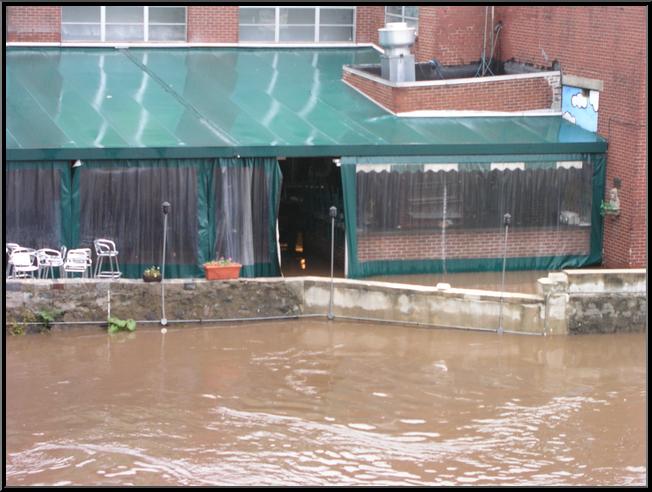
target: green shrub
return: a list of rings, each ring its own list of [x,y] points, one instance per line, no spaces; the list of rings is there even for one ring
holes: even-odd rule
[[[127,331],[131,332],[135,331],[136,327],[136,322],[132,319],[123,320],[119,318],[115,317],[108,317],[108,333],[111,334],[116,333],[120,331]]]

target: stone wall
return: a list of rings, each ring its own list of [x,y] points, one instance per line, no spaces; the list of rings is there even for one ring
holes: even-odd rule
[[[567,313],[569,333],[605,333],[639,331],[646,326],[647,310],[646,269],[631,270],[623,269],[621,270],[608,270],[609,275],[605,275],[603,270],[583,270],[567,271],[569,299]]]
[[[546,278],[539,279],[539,293],[545,297],[547,326],[548,333],[573,334],[627,332],[646,330],[647,320],[647,294],[646,269],[587,269],[585,270],[565,270],[560,273],[552,273]]]
[[[161,284],[123,279],[115,281],[88,279],[63,279],[59,280],[24,280],[8,281],[5,297],[5,309],[7,326],[13,321],[38,320],[38,312],[59,312],[55,320],[70,323],[88,322],[102,323],[109,315],[109,289],[110,293],[110,315],[125,319],[131,318],[140,321],[153,321],[161,319]],[[214,282],[197,279],[173,279],[165,281],[165,317],[171,320],[202,320],[264,317],[293,316],[301,313],[303,301],[301,287],[298,283],[279,279],[222,281]]]

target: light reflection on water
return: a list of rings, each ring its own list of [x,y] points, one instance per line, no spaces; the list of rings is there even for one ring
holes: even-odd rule
[[[165,336],[152,327],[110,337],[96,329],[7,338],[6,480],[9,485],[513,485],[642,485],[646,483],[645,336],[641,334],[563,337],[532,337],[342,322],[292,321],[212,327],[171,327]]]

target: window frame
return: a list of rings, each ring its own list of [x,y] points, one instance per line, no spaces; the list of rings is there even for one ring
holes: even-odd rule
[[[389,22],[406,22],[407,20],[411,20],[415,22],[415,34],[418,34],[419,22],[419,11],[416,18],[414,17],[405,15],[405,11],[406,7],[413,7],[411,6],[400,5],[401,9],[401,13],[399,14],[388,12],[388,7],[386,4],[385,9],[385,15],[384,17],[386,25]],[[389,16],[395,20],[388,20],[388,16]],[[392,7],[399,7],[396,5]],[[416,7],[419,8],[418,4]]]
[[[272,26],[272,24],[252,23],[242,23],[238,19],[238,27],[239,43],[244,44],[292,44],[296,45],[305,44],[340,44],[355,43],[356,39],[357,17],[356,19],[357,10],[356,6],[344,5],[321,6],[303,5],[278,5],[274,6],[266,5],[240,5],[238,10],[245,9],[268,8],[273,8],[275,12],[274,19],[274,39],[262,41],[252,40],[240,40],[240,27],[249,27]],[[315,9],[315,19],[314,24],[280,24],[280,9],[305,9],[310,8]],[[310,41],[281,41],[280,36],[281,26],[314,27],[314,38]],[[352,24],[321,24],[321,10],[334,10],[332,9],[349,10],[352,12]],[[351,27],[351,41],[320,41],[320,27]]]
[[[67,22],[63,20],[63,8],[77,6],[75,5],[62,5],[61,30],[62,43],[98,42],[103,43],[134,43],[138,42],[153,43],[180,43],[187,42],[188,28],[188,5],[153,5],[154,8],[184,8],[184,23],[160,22],[150,22],[150,17],[149,12],[150,6],[142,6],[143,10],[143,22],[106,22],[106,6],[100,6],[100,17],[99,22]],[[99,25],[100,29],[100,39],[63,40],[63,25]],[[107,25],[132,25],[143,26],[143,39],[131,40],[106,39],[106,29]],[[184,25],[184,30],[183,39],[172,39],[151,41],[149,38],[149,28],[155,26],[180,26]],[[133,6],[131,5],[115,5],[116,7],[123,6]],[[113,7],[113,5],[107,5]]]

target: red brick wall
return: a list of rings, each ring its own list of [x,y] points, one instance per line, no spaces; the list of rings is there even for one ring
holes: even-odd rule
[[[470,84],[407,88],[403,89],[396,88],[397,93],[395,98],[396,112],[402,112],[413,111],[421,109],[444,110],[522,111],[550,108],[553,100],[552,89],[546,80],[540,77],[539,78],[521,79]]]
[[[9,6],[7,10],[7,42],[60,42],[61,18],[61,6]],[[201,6],[188,6],[187,17],[187,42],[221,42],[236,43],[238,39],[238,6],[209,7]]]
[[[550,228],[519,230],[515,228],[509,231],[508,238],[507,257],[557,256],[562,255],[587,255],[590,251],[590,228],[568,228],[562,229]],[[363,234],[358,237],[358,261],[367,261],[391,259],[442,259],[441,234],[397,234]],[[503,257],[505,232],[480,230],[447,230],[446,235],[446,259],[477,258],[494,258]]]
[[[223,6],[219,7],[207,6],[187,6],[187,42],[226,43],[238,43],[238,32],[239,6]]]
[[[61,8],[58,6],[7,6],[6,11],[6,30],[7,42],[60,42],[61,38],[60,27],[61,29]]]
[[[480,60],[482,47],[485,8],[481,6],[460,6],[454,7],[428,6],[420,5],[419,10],[419,24],[417,41],[413,49],[417,61],[425,61],[435,58],[444,64],[464,64]],[[384,6],[357,6],[356,21],[356,41],[360,43],[373,43],[378,45],[378,29],[383,27],[385,23],[385,11]]]
[[[345,71],[343,79],[383,106],[396,113],[420,110],[458,110],[503,111],[509,112],[550,109],[553,105],[553,89],[546,79],[542,77],[479,82],[453,85],[437,85],[422,87],[391,87],[355,74]]]
[[[485,6],[425,6],[421,5],[419,9],[419,19],[418,38],[414,51],[417,61],[426,61],[434,58],[445,65],[457,65],[470,63],[481,59],[483,40],[483,24],[485,20]],[[489,31],[490,17],[487,21],[487,28]],[[490,48],[485,52],[489,56]],[[491,7],[489,7],[489,17],[491,12]]]
[[[647,8],[643,6],[574,6],[514,7],[496,7],[504,26],[501,40],[502,60],[512,59],[541,65],[548,64],[555,59],[560,61],[563,73],[603,80],[604,86],[599,100],[598,132],[609,141],[607,172],[607,194],[614,177],[622,178],[620,217],[605,217],[604,252],[604,267],[644,267],[647,263],[646,241],[647,233],[645,212],[647,208],[646,182],[647,106],[646,88],[647,46]]]
[[[347,82],[359,90],[384,107],[393,111],[396,105],[394,99],[395,95],[392,87],[351,73],[347,71],[343,71],[343,80]]]
[[[425,61],[434,57],[446,64],[459,64],[479,60],[482,43],[482,24],[484,20],[484,7],[474,6],[452,7],[444,7],[420,6],[419,35],[414,50],[418,61]],[[7,37],[9,42],[25,41],[60,42],[60,6],[9,6],[7,10]],[[188,5],[188,42],[223,42],[234,43],[238,41],[238,6],[196,6]],[[356,7],[356,41],[362,43],[378,43],[378,29],[384,26],[384,6],[372,6],[362,5]]]
[[[378,29],[384,26],[384,6],[357,6],[356,11],[356,42],[361,43],[373,43],[378,45]]]

